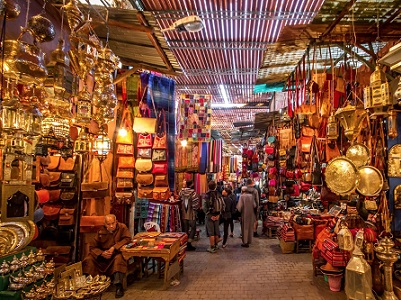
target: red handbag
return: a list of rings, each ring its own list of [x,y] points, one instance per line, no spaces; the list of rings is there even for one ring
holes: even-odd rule
[[[163,163],[155,162],[153,164],[152,173],[155,174],[167,174],[168,168],[168,167],[167,163]]]
[[[151,134],[144,134],[140,133],[138,134],[138,138],[137,147],[140,148],[152,148],[153,143],[153,139]]]
[[[271,146],[267,145],[266,144],[265,149],[266,154],[274,154],[275,150],[275,148]]]
[[[287,179],[294,179],[295,176],[294,171],[286,171],[285,176]]]

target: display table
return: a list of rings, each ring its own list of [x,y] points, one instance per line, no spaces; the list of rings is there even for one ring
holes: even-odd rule
[[[172,238],[158,237],[159,233],[140,233],[134,237],[132,247],[125,246],[120,250],[125,260],[128,260],[133,257],[148,258],[161,259],[164,263],[164,288],[167,288],[169,280],[180,273],[180,269],[178,257],[180,249],[180,239],[176,238]]]

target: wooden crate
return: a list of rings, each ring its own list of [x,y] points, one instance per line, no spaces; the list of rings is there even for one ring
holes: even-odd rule
[[[283,254],[287,254],[292,253],[294,252],[295,244],[295,242],[285,242],[284,240],[280,239],[280,247],[282,251]]]

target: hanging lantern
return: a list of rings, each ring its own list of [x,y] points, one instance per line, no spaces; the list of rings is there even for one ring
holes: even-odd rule
[[[375,298],[372,292],[372,278],[371,267],[364,258],[364,255],[358,247],[355,247],[351,258],[347,265],[346,269],[345,278],[345,292],[348,299],[355,299],[374,300]]]
[[[92,114],[91,96],[89,92],[85,89],[80,92],[78,96],[78,100],[76,106],[76,115],[75,120],[77,124],[86,124],[90,122]]]
[[[111,141],[108,137],[108,136],[103,127],[102,127],[97,137],[94,141],[93,150],[98,157],[101,161],[105,159],[110,151],[111,149]]]
[[[341,227],[340,231],[337,233],[337,237],[338,241],[339,249],[343,250],[350,251],[353,249],[353,241],[352,234],[344,222],[345,221],[341,221],[340,225]]]
[[[3,102],[3,106],[1,115],[2,121],[2,128],[4,131],[13,132],[17,131],[25,133],[27,132],[29,123],[27,116],[27,112],[21,105],[19,99],[16,98],[6,102]]]
[[[65,158],[72,157],[73,155],[74,146],[74,142],[69,135],[65,140],[63,145],[61,149],[60,148],[60,153],[63,158]]]
[[[338,129],[338,123],[335,116],[333,114],[328,118],[327,131],[327,138],[330,140],[335,140],[337,139],[339,134]]]
[[[41,136],[35,146],[35,155],[38,156],[48,156],[48,145],[46,144],[44,144],[43,139]]]
[[[48,146],[49,147],[53,148],[57,147],[57,137],[56,137],[52,127],[49,130],[48,134],[42,136],[42,140],[43,144]]]
[[[69,124],[69,120],[61,117],[61,116],[56,115],[54,116],[43,119],[42,124],[42,132],[43,134],[47,134],[51,128],[57,138],[65,138],[70,135],[69,134],[69,130],[70,126]]]
[[[398,136],[397,123],[397,112],[393,110],[391,110],[387,119],[388,129],[388,136],[392,139],[396,138]]]
[[[355,134],[359,133],[358,132],[358,128],[361,122],[367,113],[363,108],[361,108],[348,104],[345,108],[340,108],[336,111],[335,116],[339,120],[341,125],[344,129],[344,133],[347,138],[351,141],[354,139]]]
[[[355,246],[359,248],[360,249],[362,249],[364,244],[364,230],[362,227],[357,233],[355,239]]]
[[[41,135],[42,133],[42,124],[43,116],[39,110],[39,109],[35,107],[31,109],[28,118],[29,122],[29,127],[28,132],[29,134],[34,136]]]
[[[10,147],[12,148],[16,151],[21,151],[23,148],[24,150],[24,142],[22,133],[18,132],[16,132],[12,137],[10,143]]]
[[[82,128],[80,133],[78,137],[75,141],[74,144],[74,151],[78,153],[86,153],[90,151],[90,141],[88,135],[88,129],[86,128]]]

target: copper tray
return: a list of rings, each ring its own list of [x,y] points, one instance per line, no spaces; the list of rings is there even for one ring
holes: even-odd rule
[[[326,168],[325,173],[325,179],[326,183],[330,190],[338,195],[348,195],[352,193],[356,188],[358,184],[359,179],[359,175],[358,170],[353,162],[349,159],[344,156],[340,156],[333,159],[329,162]]]
[[[359,168],[358,172],[359,174],[359,179],[357,189],[359,193],[365,196],[374,196],[378,195],[381,191],[383,187],[384,181],[382,174],[380,170],[372,166],[364,166]]]
[[[354,144],[347,149],[346,153],[346,157],[352,161],[358,169],[359,167],[365,166],[369,163],[370,159],[370,152],[367,146],[363,144]]]

